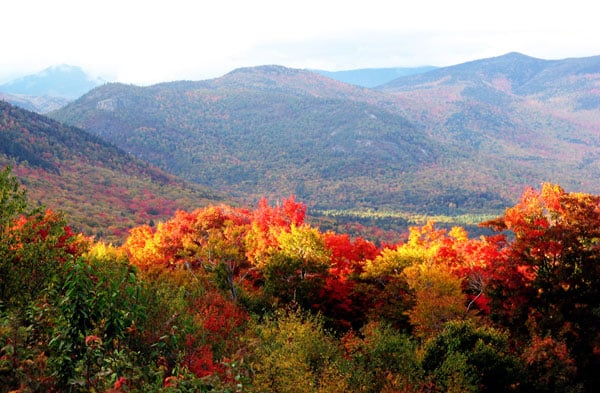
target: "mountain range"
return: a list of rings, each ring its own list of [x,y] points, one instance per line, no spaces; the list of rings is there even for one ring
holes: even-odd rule
[[[78,230],[88,234],[100,236],[107,241],[122,241],[130,227],[170,218],[177,209],[189,209],[224,200],[220,194],[203,187],[185,182],[147,163],[135,158],[113,145],[80,129],[64,125],[42,115],[19,108],[0,100],[0,169],[10,164],[13,174],[19,177],[26,188],[31,202],[42,202],[50,208],[63,211],[67,214],[69,222]]]
[[[46,113],[57,109],[86,93],[90,90],[102,84],[107,83],[103,79],[91,76],[79,67],[68,65],[56,65],[37,73],[21,77],[0,85],[0,98],[17,106],[40,113]]]
[[[90,75],[80,67],[63,64],[49,67],[37,73],[26,75],[9,81],[0,85],[0,98],[6,101],[25,109],[40,113],[47,113],[58,109],[92,89],[108,82],[102,78]],[[405,67],[360,69],[340,71],[313,70],[316,72],[342,82],[365,87],[373,87],[383,84],[401,76],[410,75],[424,72],[436,68],[431,66],[409,68]]]
[[[312,207],[322,209],[391,209],[450,214],[498,210],[513,203],[525,186],[537,186],[545,180],[558,183],[569,189],[591,192],[600,192],[600,116],[599,105],[600,57],[549,61],[513,53],[398,78],[374,89],[347,84],[311,71],[274,66],[265,66],[237,69],[217,79],[165,83],[144,87],[119,84],[104,84],[50,115],[57,120],[80,127],[169,172],[190,180],[252,201],[261,196],[280,198],[292,193]]]

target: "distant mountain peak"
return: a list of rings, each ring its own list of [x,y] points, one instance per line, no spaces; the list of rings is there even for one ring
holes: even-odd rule
[[[419,67],[403,67],[381,68],[371,68],[336,71],[314,70],[313,71],[332,79],[357,86],[371,88],[384,84],[400,77],[424,73],[435,69],[438,67],[430,66],[423,66]]]
[[[91,76],[80,67],[64,64],[49,67],[35,74],[28,75],[8,82],[0,86],[0,91],[4,93],[34,96],[45,96],[65,98],[71,100],[79,97],[93,88],[106,82],[102,79]]]

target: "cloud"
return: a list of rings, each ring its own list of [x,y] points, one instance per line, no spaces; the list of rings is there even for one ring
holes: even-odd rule
[[[100,1],[58,0],[19,0],[4,3],[0,35],[11,38],[3,41],[3,60],[0,66],[0,80],[10,75],[34,72],[55,64],[67,63],[81,66],[96,73],[116,75],[120,81],[145,84],[174,79],[202,79],[221,75],[237,67],[273,63],[302,68],[344,69],[382,66],[446,65],[515,51],[546,58],[596,55],[595,37],[600,36],[600,25],[595,22],[595,6],[584,0],[559,1],[547,0],[488,2],[473,0],[403,2],[380,0],[359,1],[305,0],[298,2],[267,0],[226,0],[207,2],[176,0],[163,1],[107,0]]]

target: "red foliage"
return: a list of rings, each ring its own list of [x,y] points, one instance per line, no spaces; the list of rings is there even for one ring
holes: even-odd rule
[[[183,363],[192,373],[199,377],[207,376],[217,372],[223,372],[223,366],[214,363],[212,350],[210,344],[204,344],[198,345],[197,339],[192,335],[186,335],[186,352]]]
[[[268,232],[270,228],[281,227],[289,229],[291,225],[300,226],[304,223],[306,208],[304,204],[295,201],[295,198],[292,194],[288,199],[284,199],[280,206],[273,207],[269,206],[266,198],[262,198],[259,202],[258,207],[252,213],[252,221],[257,224],[261,231]]]
[[[201,298],[196,303],[196,318],[205,329],[209,335],[211,340],[228,340],[234,334],[236,329],[240,328],[248,319],[247,313],[242,309],[216,291],[211,291]]]
[[[346,277],[352,274],[359,274],[363,272],[363,262],[369,259],[373,259],[379,254],[380,250],[372,243],[363,239],[362,237],[357,238],[353,243],[350,239],[349,235],[345,234],[336,234],[332,232],[327,232],[324,236],[326,247],[332,251],[332,267],[329,272],[335,276]]]

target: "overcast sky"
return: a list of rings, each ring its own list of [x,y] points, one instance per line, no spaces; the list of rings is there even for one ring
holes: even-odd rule
[[[401,1],[367,0],[363,1],[311,0],[188,0],[144,1],[122,0],[5,0],[0,7],[0,83],[57,64],[81,65],[88,72],[125,83],[146,84],[179,79],[206,79],[220,76],[238,67],[266,64],[277,64],[298,68],[315,68],[331,70],[429,65],[444,66],[515,51],[546,59],[600,55],[600,26],[597,3],[592,0],[419,0]]]

